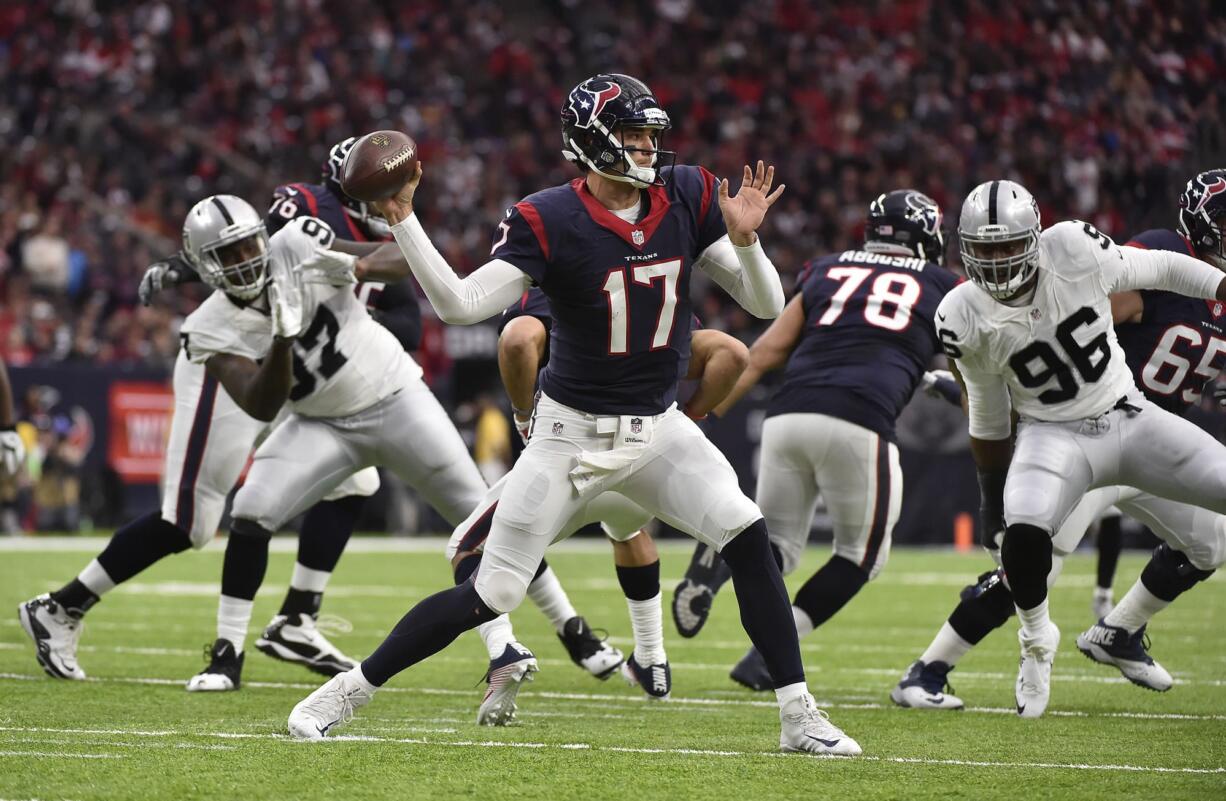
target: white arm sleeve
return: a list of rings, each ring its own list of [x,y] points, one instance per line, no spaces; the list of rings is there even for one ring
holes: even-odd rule
[[[519,299],[530,283],[530,277],[511,263],[497,259],[489,261],[463,279],[459,277],[433,245],[417,218],[413,214],[391,228],[394,237],[413,273],[441,320],[450,324],[471,324],[494,316]]]
[[[706,273],[744,308],[756,317],[767,319],[777,318],[784,308],[784,295],[778,272],[763,250],[759,237],[750,247],[741,248],[733,245],[726,234],[705,249],[694,266]]]
[[[1196,298],[1213,299],[1216,295],[1218,286],[1223,279],[1223,273],[1198,259],[1171,251],[1145,249],[1123,246],[1118,249],[1123,258],[1107,260],[1103,265],[1104,277],[1107,283],[1109,293],[1134,289],[1161,289]]]
[[[970,437],[983,440],[999,440],[1008,439],[1012,433],[1011,416],[1011,402],[1006,383],[1002,375],[978,370],[967,366],[963,360],[957,360],[957,366],[965,384],[967,393]]]

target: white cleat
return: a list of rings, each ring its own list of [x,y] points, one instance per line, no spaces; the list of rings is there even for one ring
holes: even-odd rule
[[[36,659],[47,674],[55,679],[84,680],[86,675],[77,662],[76,651],[84,622],[68,613],[66,609],[47,594],[42,594],[19,605],[18,609],[21,626],[36,646]]]
[[[358,663],[344,654],[323,635],[315,618],[306,614],[296,614],[291,616],[279,615],[275,616],[255,643],[256,648],[267,655],[283,661],[299,664],[325,676],[331,676],[350,670]],[[339,618],[329,618],[338,629],[348,631],[353,627]]]
[[[288,729],[291,735],[297,739],[317,741],[321,740],[335,728],[342,726],[352,720],[357,709],[368,704],[374,694],[347,671],[334,676],[296,705],[288,717]]]
[[[830,721],[826,712],[818,709],[812,696],[808,692],[790,701],[780,709],[781,728],[780,739],[780,749],[785,752],[801,752],[826,755],[855,756],[862,754],[862,750],[858,743],[847,735]]]
[[[522,684],[533,679],[533,674],[539,670],[538,663],[531,651],[518,643],[507,644],[502,656],[491,661],[486,677],[488,687],[478,711],[477,724],[489,726],[505,726],[514,721],[517,712],[516,697]]]
[[[1038,718],[1043,714],[1049,702],[1052,665],[1057,652],[1061,634],[1055,623],[1049,623],[1048,627],[1035,638],[1026,638],[1024,630],[1019,630],[1018,637],[1021,647],[1021,656],[1015,694],[1018,715],[1025,718]]]

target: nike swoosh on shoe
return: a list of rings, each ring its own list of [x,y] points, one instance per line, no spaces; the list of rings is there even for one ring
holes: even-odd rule
[[[833,740],[825,740],[818,737],[812,735],[806,734],[806,736],[818,742],[827,747],[834,747],[841,741],[837,739]]]

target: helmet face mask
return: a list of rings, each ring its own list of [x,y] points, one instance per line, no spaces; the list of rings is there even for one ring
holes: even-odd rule
[[[662,133],[671,127],[670,119],[646,85],[628,75],[602,74],[585,80],[571,91],[561,110],[563,156],[583,170],[591,170],[611,180],[629,183],[639,188],[663,186],[660,167],[675,162],[675,153],[660,149]],[[654,147],[650,151],[623,143],[622,137],[627,129],[648,129]],[[634,157],[634,153],[651,152],[650,164],[641,167]]]
[[[1215,169],[1200,173],[1189,181],[1179,201],[1179,229],[1191,244],[1197,255],[1219,269],[1226,270],[1226,169]]]
[[[262,218],[251,206],[241,199],[231,195],[215,195],[198,202],[188,214],[183,230],[184,252],[205,283],[238,299],[248,301],[258,297],[267,285],[269,256],[267,232]]]
[[[1037,203],[1031,194],[1021,185],[1011,181],[989,181],[975,188],[965,200],[959,222],[959,246],[963,264],[970,279],[994,299],[1006,305],[1016,305],[1028,296],[1038,271],[1041,224]]]

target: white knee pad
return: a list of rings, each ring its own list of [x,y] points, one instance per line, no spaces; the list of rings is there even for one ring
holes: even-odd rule
[[[528,584],[516,575],[504,570],[487,570],[485,563],[478,571],[475,583],[475,590],[488,607],[499,614],[510,613],[522,603],[527,591]]]

